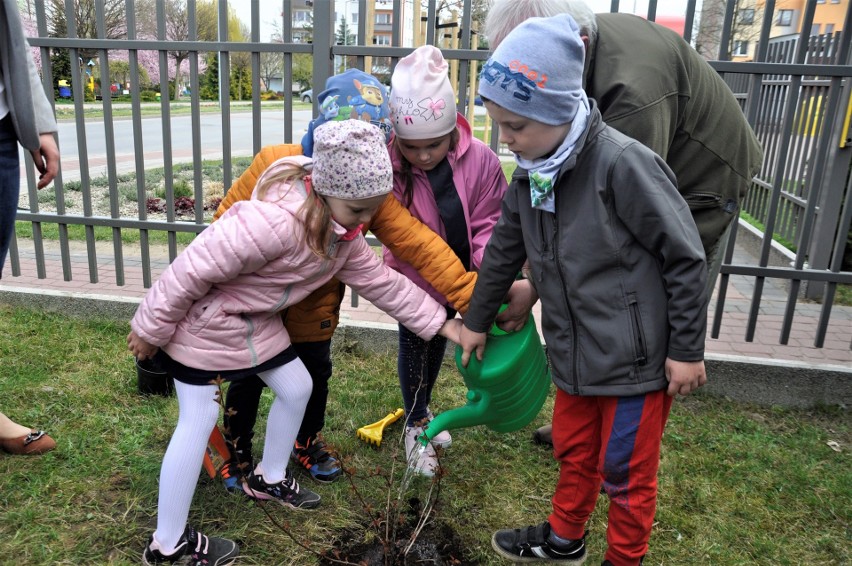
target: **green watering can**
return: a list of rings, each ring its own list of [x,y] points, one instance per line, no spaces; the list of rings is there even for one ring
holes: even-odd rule
[[[488,334],[482,363],[473,354],[466,369],[461,363],[462,349],[456,345],[456,364],[468,388],[466,405],[440,414],[432,420],[419,439],[423,447],[435,436],[444,430],[484,425],[497,432],[509,432],[517,430],[529,424],[539,412],[548,394],[550,383],[550,372],[532,314],[523,328],[516,332],[504,332],[494,325]]]

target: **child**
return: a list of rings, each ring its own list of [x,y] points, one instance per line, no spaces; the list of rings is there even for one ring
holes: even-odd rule
[[[337,279],[333,279],[281,314],[295,350],[311,375],[313,386],[310,398],[292,450],[291,459],[306,470],[319,483],[333,482],[343,474],[340,463],[329,451],[322,435],[329,391],[329,380],[332,374],[331,339],[338,322],[339,305],[343,298],[344,288]],[[249,198],[260,174],[272,163],[281,157],[303,154],[312,157],[314,130],[329,121],[361,119],[374,125],[389,139],[391,129],[387,99],[382,84],[374,77],[357,69],[350,69],[328,79],[325,90],[317,96],[321,113],[310,125],[300,144],[283,144],[264,147],[247,170],[228,191],[213,220],[217,220],[234,202]],[[226,489],[233,491],[240,490],[239,479],[243,472],[252,469],[253,456],[252,442],[261,394],[265,385],[256,375],[231,383],[226,394],[225,431],[232,453],[231,459],[222,470]],[[365,100],[371,101],[370,112],[359,111]]]
[[[377,128],[357,120],[329,123],[316,131],[314,161],[300,156],[278,160],[259,180],[253,199],[234,206],[218,221],[201,233],[164,273],[148,293],[131,322],[128,347],[138,359],[153,357],[174,377],[180,410],[178,423],[162,463],[157,527],[143,553],[144,564],[171,562],[190,555],[193,563],[231,564],[239,552],[235,542],[201,535],[185,523],[211,429],[219,416],[217,379],[234,380],[257,373],[276,395],[269,415],[263,457],[244,484],[245,493],[259,500],[273,500],[293,508],[311,509],[319,505],[319,495],[300,487],[285,466],[311,391],[311,378],[291,347],[279,311],[298,301],[336,275],[382,309],[407,324],[425,338],[459,331],[456,321],[447,322],[444,309],[416,286],[383,265],[363,238],[361,228],[391,190],[392,172],[383,137]]]
[[[701,242],[685,201],[676,190],[671,171],[653,151],[604,124],[594,102],[588,100],[582,88],[584,49],[575,21],[567,14],[554,17],[528,19],[505,38],[482,69],[479,91],[489,114],[500,129],[500,138],[515,155],[519,166],[504,200],[502,214],[489,242],[460,337],[466,365],[473,350],[481,360],[486,335],[503,297],[525,260],[529,262],[531,280],[542,300],[542,326],[557,392],[553,417],[554,455],[561,465],[549,520],[535,527],[496,531],[491,545],[503,557],[518,562],[582,563],[586,556],[584,528],[596,503],[601,483],[610,499],[604,565],[638,565],[646,553],[655,511],[661,438],[674,394],[685,395],[706,382],[703,359],[706,318],[705,263]]]
[[[455,95],[448,79],[448,66],[439,49],[426,44],[398,62],[391,79],[391,119],[395,134],[390,146],[394,170],[394,195],[413,215],[446,240],[466,268],[478,269],[493,226],[500,214],[500,203],[507,186],[498,158],[486,145],[472,136],[469,124],[456,110]],[[425,341],[400,324],[399,336],[398,372],[406,416],[405,444],[408,455],[420,445],[415,440],[434,416],[429,407],[434,385],[443,360],[446,342],[443,337]],[[413,280],[437,300],[447,305],[447,300],[409,264],[400,260],[386,247],[383,255],[387,264]],[[419,456],[409,460],[409,466],[422,475],[432,476],[437,466],[436,454],[431,443]],[[443,432],[432,439],[432,444],[445,447],[451,444],[451,434]],[[452,318],[456,312],[447,306],[447,314]]]
[[[313,388],[291,456],[292,460],[305,468],[314,480],[323,483],[335,481],[342,474],[340,463],[330,452],[320,432],[323,428],[332,369],[330,354],[331,339],[338,322],[339,305],[345,288],[334,278],[300,302],[281,312],[285,327],[296,351],[311,375]],[[467,273],[455,254],[443,239],[410,214],[396,199],[386,199],[370,221],[369,231],[390,249],[397,260],[415,268],[458,310],[465,311],[476,273]],[[325,90],[318,95],[320,114],[310,125],[300,144],[282,144],[266,146],[256,155],[250,167],[230,188],[214,216],[215,221],[235,203],[249,198],[259,175],[280,157],[304,154],[310,156],[313,148],[313,132],[325,122],[369,117],[371,123],[390,136],[389,111],[384,103],[376,119],[375,113],[357,113],[351,106],[380,84],[376,78],[355,68],[329,78]],[[253,430],[264,384],[258,377],[253,376],[231,383],[226,394],[225,431],[232,450],[232,458],[221,470],[228,491],[240,491],[239,478],[243,471],[253,468]]]

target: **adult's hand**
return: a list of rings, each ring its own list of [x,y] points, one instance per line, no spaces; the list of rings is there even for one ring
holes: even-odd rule
[[[529,313],[539,297],[533,285],[526,279],[514,281],[508,293],[508,305],[506,309],[498,314],[496,318],[496,324],[502,330],[508,332],[513,332],[521,330],[529,318]]]
[[[48,185],[55,177],[58,172],[60,155],[58,146],[53,133],[44,133],[40,135],[40,145],[39,149],[30,151],[36,167],[40,174],[39,180],[37,186],[39,190]]]

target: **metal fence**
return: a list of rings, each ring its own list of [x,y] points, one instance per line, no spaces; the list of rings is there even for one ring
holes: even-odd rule
[[[179,252],[178,233],[199,233],[206,225],[202,168],[205,159],[221,159],[222,193],[234,181],[233,157],[253,155],[270,143],[297,142],[313,111],[296,109],[291,88],[283,88],[283,100],[273,106],[261,100],[260,67],[265,54],[280,54],[283,84],[292,84],[294,55],[311,54],[314,90],[317,94],[341,58],[351,59],[361,69],[382,57],[390,67],[413,48],[404,45],[403,21],[394,17],[390,26],[390,45],[366,45],[368,0],[351,0],[345,4],[358,8],[358,45],[338,44],[333,1],[281,2],[280,36],[293,37],[292,12],[303,4],[312,6],[312,43],[261,41],[261,2],[252,0],[248,15],[249,41],[235,41],[228,33],[229,5],[219,1],[217,38],[199,40],[196,0],[185,2],[186,33],[175,37],[163,2],[155,2],[156,30],[141,38],[135,0],[124,0],[125,34],[109,39],[106,1],[94,1],[94,36],[77,37],[75,1],[65,0],[66,35],[57,38],[49,33],[54,4],[36,0],[27,3],[38,30],[29,41],[40,50],[45,89],[52,99],[55,86],[50,53],[65,50],[71,61],[82,61],[81,53],[95,53],[91,60],[105,78],[117,60],[128,61],[131,121],[115,121],[112,97],[104,96],[94,105],[104,118],[86,118],[86,68],[71,65],[71,91],[75,118],[62,142],[63,160],[50,210],[42,210],[29,157],[26,162],[28,209],[19,211],[18,219],[31,225],[39,277],[45,277],[43,224],[56,224],[64,278],[72,278],[68,226],[83,226],[91,283],[99,280],[99,262],[115,264],[115,285],[125,285],[123,232],[139,232],[144,286],[152,285],[150,231],[168,233],[168,255],[171,262]],[[732,265],[736,226],[725,256],[711,335],[717,335],[724,309],[730,275],[746,275],[756,280],[746,341],[754,335],[765,278],[789,281],[789,298],[779,339],[785,345],[792,325],[796,302],[804,283],[808,296],[822,299],[822,314],[813,339],[817,347],[824,341],[837,284],[852,284],[852,272],[842,270],[843,254],[852,219],[849,136],[852,6],[847,7],[842,31],[829,36],[809,37],[817,2],[805,2],[800,34],[780,40],[770,38],[776,2],[766,0],[754,61],[731,62],[727,48],[735,34],[737,0],[727,0],[720,33],[718,58],[710,63],[727,80],[764,147],[764,162],[743,209],[765,227],[757,265]],[[457,78],[460,111],[471,116],[479,63],[487,59],[487,50],[480,49],[473,0],[455,2],[457,9],[448,15],[438,0],[389,0],[393,15],[415,9],[413,41],[440,45]],[[206,60],[216,60],[220,93],[229,93],[232,62],[247,55],[252,75],[249,119],[237,120],[233,110],[239,104],[221,95],[213,128],[203,117],[200,82]],[[188,63],[188,117],[173,116],[168,90],[170,53],[183,52]],[[140,79],[141,60],[154,54],[159,63],[159,112],[157,118],[145,118]],[[176,216],[175,164],[184,161],[193,163],[191,187],[195,202],[189,218]],[[164,219],[150,219],[146,204],[151,191],[145,176],[153,168],[162,169],[162,191],[166,210]],[[795,259],[790,266],[772,267],[768,262],[775,232],[795,246]],[[687,1],[684,37],[690,42],[700,26],[696,0]],[[111,231],[112,256],[98,258],[95,227],[106,227]],[[109,187],[107,212],[99,212],[94,188],[100,183]],[[494,149],[500,153],[496,135],[486,117],[477,117]],[[12,277],[21,274],[16,241],[9,253]],[[120,189],[118,180],[129,171],[135,178],[134,189]],[[135,203],[130,213],[122,203],[122,191]],[[647,18],[655,19],[657,2],[650,0]],[[78,211],[65,206],[70,198],[83,204]],[[611,0],[611,11],[619,11],[619,0]],[[104,150],[90,150],[96,141]]]

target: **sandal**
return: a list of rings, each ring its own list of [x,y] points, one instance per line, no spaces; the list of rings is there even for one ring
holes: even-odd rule
[[[43,431],[39,430],[34,430],[26,435],[21,437],[10,439],[0,439],[0,449],[7,453],[17,455],[37,455],[45,453],[54,449],[56,445],[55,441]]]

